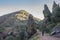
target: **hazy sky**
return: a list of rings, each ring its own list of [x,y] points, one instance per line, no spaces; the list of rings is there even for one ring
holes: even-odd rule
[[[44,4],[47,4],[49,8],[50,12],[52,10],[52,6],[53,2],[54,1],[57,3],[60,3],[60,0],[6,0],[0,0],[0,16],[3,15],[16,11],[23,10],[25,10],[34,16],[38,18],[43,19],[44,18],[43,13],[44,12],[42,12],[44,8]]]

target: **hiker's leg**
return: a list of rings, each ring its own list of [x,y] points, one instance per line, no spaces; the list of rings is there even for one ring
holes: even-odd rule
[[[44,31],[42,31],[42,36],[44,36]]]

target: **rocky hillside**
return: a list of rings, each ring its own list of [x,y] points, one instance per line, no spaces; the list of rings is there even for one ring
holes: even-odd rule
[[[5,31],[3,32],[8,33],[12,31],[15,33],[17,33],[21,31],[26,31],[26,29],[28,17],[30,14],[24,10],[20,10],[20,11],[13,12],[9,14],[1,16],[0,19],[0,31]],[[33,17],[33,18],[37,24],[40,20],[40,19]]]

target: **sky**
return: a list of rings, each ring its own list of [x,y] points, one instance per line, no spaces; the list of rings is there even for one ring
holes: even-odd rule
[[[49,8],[50,11],[52,11],[52,9],[53,1],[55,1],[57,4],[60,3],[60,0],[5,0],[0,0],[0,16],[8,14],[12,12],[18,11],[21,10],[25,10],[34,16],[41,19],[45,19],[44,18],[43,14],[44,4],[47,4]]]

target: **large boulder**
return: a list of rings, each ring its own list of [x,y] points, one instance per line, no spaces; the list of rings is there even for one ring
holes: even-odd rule
[[[57,24],[51,31],[51,35],[58,36],[60,36],[60,24]]]

